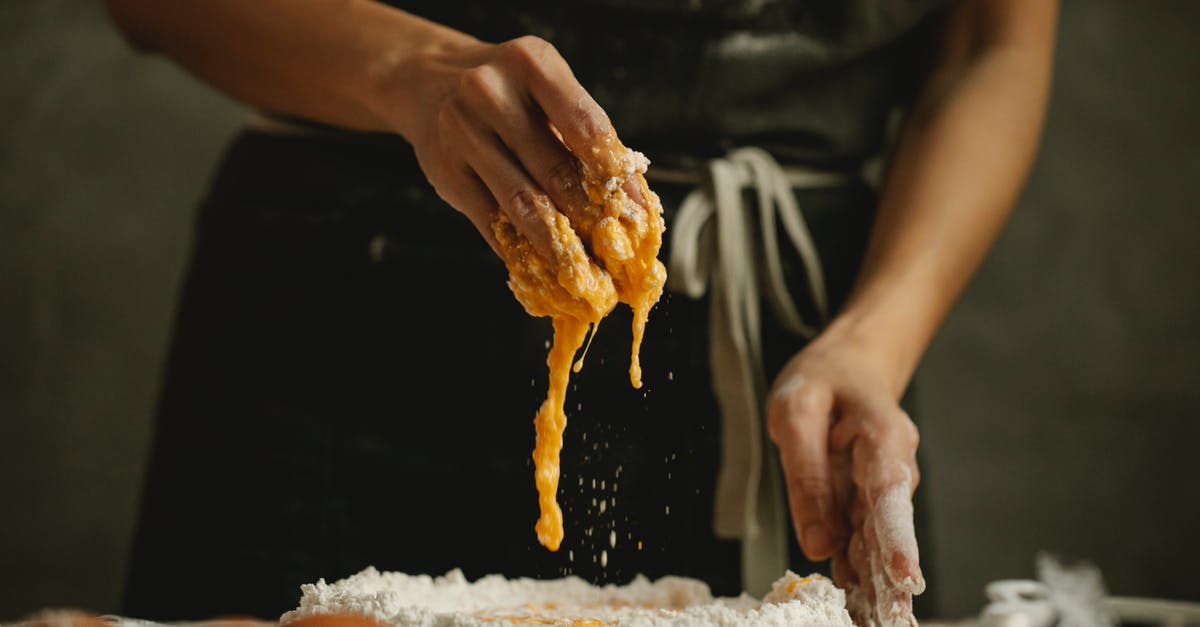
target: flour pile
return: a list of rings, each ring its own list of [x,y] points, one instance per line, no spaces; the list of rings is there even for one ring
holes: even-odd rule
[[[509,579],[493,574],[470,583],[458,569],[439,577],[379,571],[372,567],[328,585],[324,580],[301,586],[302,596],[298,608],[281,616],[281,624],[317,615],[352,614],[365,616],[385,624],[406,627],[478,627],[523,624],[599,627],[609,625],[624,627],[731,627],[758,626],[821,627],[854,626],[845,608],[845,593],[821,574],[802,577],[788,571],[760,601],[745,594],[738,597],[713,597],[707,585],[699,580],[668,575],[653,582],[640,575],[626,585],[593,586],[575,575],[553,580]]]

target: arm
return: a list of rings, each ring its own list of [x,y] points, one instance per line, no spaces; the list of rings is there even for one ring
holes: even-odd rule
[[[164,55],[195,76],[228,95],[251,106],[357,130],[395,131],[375,104],[392,60],[407,59],[439,47],[462,47],[480,43],[463,34],[373,1],[335,0],[262,0],[250,3],[215,0],[195,0],[165,3],[152,0],[105,0],[110,13],[127,38],[139,50]]]
[[[768,428],[780,449],[797,536],[809,559],[833,558],[834,578],[849,590],[852,611],[860,620],[872,614],[884,624],[905,624],[911,617],[911,595],[924,591],[912,521],[911,494],[920,478],[915,459],[917,430],[898,402],[931,338],[1004,225],[1036,155],[1048,99],[1058,5],[1050,0],[959,0],[948,8],[938,59],[907,120],[882,189],[879,209],[863,265],[848,301],[824,332],[788,363],[774,383],[768,402]]]
[[[1052,0],[959,1],[948,16],[943,49],[937,68],[923,91],[906,126],[884,188],[877,221],[856,289],[838,320],[838,332],[863,335],[893,357],[888,365],[893,393],[900,395],[939,325],[1004,225],[1028,174],[1039,143],[1048,99],[1056,19],[1056,3]]]
[[[441,197],[470,219],[490,245],[496,245],[490,225],[501,210],[543,255],[551,259],[549,227],[551,213],[581,211],[589,204],[579,183],[577,154],[594,160],[605,156],[616,135],[605,113],[578,83],[567,64],[549,43],[529,36],[498,44],[490,43],[372,0],[184,0],[166,3],[155,0],[106,0],[110,14],[134,46],[163,54],[210,85],[251,106],[357,130],[398,133],[411,143],[423,170]]]

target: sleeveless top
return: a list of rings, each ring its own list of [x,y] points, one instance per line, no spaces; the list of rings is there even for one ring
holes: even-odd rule
[[[661,0],[473,0],[392,0],[389,4],[494,43],[524,35],[537,35],[554,44],[586,88],[607,112],[624,143],[663,158],[675,154],[684,160],[711,158],[739,145],[755,145],[770,151],[778,160],[825,168],[856,168],[883,149],[890,113],[911,99],[929,59],[938,7],[944,0]]]

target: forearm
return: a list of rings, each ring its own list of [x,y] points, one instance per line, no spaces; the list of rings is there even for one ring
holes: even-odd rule
[[[1017,198],[1036,154],[1045,112],[1051,67],[1049,43],[1041,39],[992,46],[945,64],[925,88],[899,142],[881,196],[876,221],[856,286],[828,333],[866,343],[881,357],[881,364],[898,398],[935,332],[1001,230]]]
[[[394,89],[398,68],[418,55],[450,46],[476,43],[472,37],[371,0],[257,0],[250,2],[207,0],[164,2],[156,0],[106,0],[111,14],[131,41],[140,48],[161,53],[212,86],[253,107],[293,115],[333,125],[368,131],[398,131],[396,119],[382,114],[379,99],[387,97],[403,101],[405,92]]]

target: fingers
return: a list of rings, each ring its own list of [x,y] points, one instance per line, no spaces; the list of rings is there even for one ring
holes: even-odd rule
[[[591,204],[582,185],[579,161],[553,132],[545,115],[531,99],[528,93],[519,87],[500,87],[504,79],[497,71],[481,68],[480,73],[493,78],[478,79],[486,85],[469,91],[463,97],[475,100],[471,104],[498,135],[507,149],[539,188],[547,194],[556,208],[567,216],[575,224],[585,226],[577,229],[584,235],[590,232],[590,222],[595,220],[586,214]]]
[[[833,428],[830,434],[830,448],[837,451],[848,451],[852,454],[854,483],[861,490],[866,490],[872,502],[893,485],[907,481],[914,490],[919,477],[915,462],[915,456],[919,441],[919,432],[906,413],[897,407],[876,408],[850,408]]]
[[[519,232],[525,236],[538,254],[549,260],[555,259],[551,226],[556,209],[549,198],[526,173],[493,130],[484,125],[479,118],[463,106],[452,106],[443,110],[439,121],[447,140],[461,146],[466,168],[482,182],[493,201],[487,204],[477,199],[478,189],[466,191],[473,203],[468,213],[478,229],[484,219],[490,224],[483,231],[491,231],[489,213],[480,206],[485,204],[504,212]],[[488,72],[471,73],[471,91],[489,95],[477,95],[470,98],[493,98],[499,100],[506,97],[500,94],[507,88]]]
[[[590,202],[582,184],[580,157],[598,163],[608,155],[613,164],[619,143],[606,115],[577,81],[567,64],[549,43],[534,37],[522,37],[496,46],[493,58],[462,73],[452,104],[443,111],[443,125],[450,127],[449,137],[459,139],[460,155],[493,195],[496,205],[544,258],[553,259],[553,244],[549,226],[552,213],[560,212],[567,216],[577,233],[586,238],[598,216],[590,216]],[[639,190],[630,197],[641,199]]]
[[[869,411],[859,407],[849,411],[830,432],[830,445],[834,455],[849,455],[855,500],[851,508],[851,519],[854,529],[847,557],[850,573],[856,583],[853,597],[861,612],[864,605],[869,608],[873,619],[883,625],[915,625],[912,615],[912,596],[924,592],[925,582],[920,569],[911,498],[919,477],[915,461],[919,436],[909,417],[898,408],[886,406]]]
[[[644,209],[650,209],[648,200],[643,196],[642,187],[638,182],[636,176],[628,176],[624,182],[622,188],[632,201]]]
[[[833,401],[832,390],[823,386],[804,385],[802,378],[786,380],[773,391],[768,403],[768,432],[780,451],[780,457],[786,479],[788,498],[797,537],[807,559],[818,561],[831,557],[840,549],[844,540],[844,528],[837,515],[833,480],[827,448]]]
[[[863,507],[867,513],[863,525],[855,530],[849,542],[845,555],[834,559],[833,572],[836,581],[847,590],[847,608],[856,624],[908,627],[917,625],[912,610],[913,591],[903,586],[898,586],[892,581],[887,562],[888,551],[883,548],[884,542],[879,535],[878,512]]]
[[[891,584],[918,595],[924,590],[925,584],[919,565],[919,555],[915,534],[911,497],[920,476],[914,459],[920,436],[907,414],[897,408],[870,413],[858,412],[838,424],[831,434],[831,445],[836,451],[850,447],[853,479],[868,515],[862,525],[874,525],[873,532],[877,534],[882,566]]]
[[[831,574],[834,581],[837,585],[845,589],[848,589],[859,585],[860,581],[856,572],[851,563],[847,553],[847,549],[843,549],[834,555],[831,559]]]
[[[874,625],[873,617],[876,597],[875,590],[875,580],[868,548],[862,530],[855,530],[848,543],[846,562],[853,576],[847,587],[847,609],[857,625]]]
[[[498,208],[491,193],[475,173],[464,169],[458,176],[458,183],[451,192],[443,193],[439,190],[439,195],[466,216],[485,239],[495,253],[501,257],[501,250],[492,226]]]
[[[919,557],[913,518],[913,509],[908,482],[892,487],[879,498],[872,514],[874,524],[873,529],[883,569],[893,586],[910,594],[922,594],[926,585],[919,566]]]
[[[494,234],[492,226],[498,211],[496,203],[489,190],[472,170],[466,164],[461,162],[456,166],[444,158],[431,160],[438,164],[428,177],[438,195],[446,202],[468,218],[498,256],[501,250]],[[427,164],[423,163],[422,168],[428,168]]]
[[[879,625],[890,627],[906,627],[917,625],[912,613],[912,592],[891,582],[886,561],[888,552],[877,532],[878,524],[871,524],[869,520],[862,530],[863,543],[866,549],[866,560],[870,569],[871,595],[874,599],[873,612]],[[868,518],[878,517],[878,512],[872,512]]]
[[[567,63],[550,43],[535,37],[522,37],[502,45],[512,60],[524,69],[532,97],[561,136],[566,147],[583,162],[593,164],[608,172],[616,171],[619,144],[613,127],[607,115],[600,106],[580,84]]]

